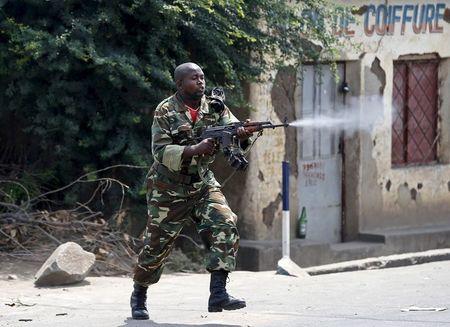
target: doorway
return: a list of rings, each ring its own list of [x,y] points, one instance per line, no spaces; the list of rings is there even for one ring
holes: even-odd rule
[[[342,192],[343,160],[340,144],[340,131],[327,128],[318,128],[304,127],[298,129],[297,133],[299,178],[298,176],[299,211],[305,206],[308,220],[307,225],[306,239],[328,243],[341,243],[342,215]],[[345,96],[340,90],[340,85],[345,79],[345,63],[338,63],[337,70],[339,78],[337,82],[329,65],[303,65],[300,106],[297,106],[296,116],[304,119],[325,116],[333,116],[339,111],[344,109]]]

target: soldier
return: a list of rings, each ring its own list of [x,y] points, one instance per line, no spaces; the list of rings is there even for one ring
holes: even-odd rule
[[[147,286],[158,282],[164,267],[164,263],[171,251],[175,240],[190,218],[194,221],[196,228],[208,251],[206,259],[206,268],[211,274],[208,312],[239,309],[246,306],[245,301],[234,298],[228,294],[225,287],[229,272],[234,270],[239,237],[236,225],[237,216],[232,212],[212,172],[206,167],[213,161],[216,148],[213,139],[206,139],[196,145],[194,139],[205,127],[213,125],[222,125],[238,121],[225,105],[218,109],[213,107],[205,95],[205,79],[202,69],[194,63],[185,63],[176,67],[174,74],[177,90],[175,94],[161,102],[155,110],[152,128],[152,150],[154,162],[147,177],[148,190],[147,194],[148,212],[148,221],[144,236],[144,248],[140,251],[134,277],[134,288],[130,302],[133,319],[149,319],[146,303]],[[242,127],[237,131],[243,149],[248,147],[251,134]]]

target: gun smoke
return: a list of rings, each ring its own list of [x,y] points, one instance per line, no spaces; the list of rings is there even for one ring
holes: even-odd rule
[[[384,105],[381,96],[373,96],[371,97],[354,97],[346,100],[346,104],[339,105],[335,108],[329,108],[323,107],[316,108],[315,112],[309,108],[303,108],[303,118],[288,124],[294,127],[322,129],[331,129],[337,131],[344,131],[352,133],[359,131],[364,131],[368,133],[372,132],[374,126],[377,120],[383,117]]]

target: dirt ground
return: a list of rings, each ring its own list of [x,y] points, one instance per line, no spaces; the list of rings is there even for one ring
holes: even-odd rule
[[[43,259],[37,260],[23,259],[13,258],[5,254],[0,254],[1,267],[0,268],[0,280],[5,280],[11,274],[16,275],[20,279],[33,279],[33,277],[45,260]]]

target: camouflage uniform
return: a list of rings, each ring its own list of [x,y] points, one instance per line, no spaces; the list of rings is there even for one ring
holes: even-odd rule
[[[227,107],[221,115],[209,106],[207,98],[203,96],[195,125],[189,112],[176,93],[159,104],[155,111],[152,129],[152,150],[155,162],[147,175],[148,190],[147,194],[148,212],[148,221],[144,236],[144,246],[139,255],[134,277],[135,282],[144,286],[157,283],[161,275],[165,261],[171,252],[175,240],[184,226],[190,219],[194,222],[200,236],[207,248],[206,267],[208,271],[221,270],[232,271],[235,267],[235,258],[238,248],[239,235],[236,226],[237,217],[231,210],[212,172],[206,167],[214,160],[214,156],[196,156],[186,159],[181,158],[185,146],[195,144],[192,139],[199,135],[205,127],[213,125],[222,125],[238,121]]]

